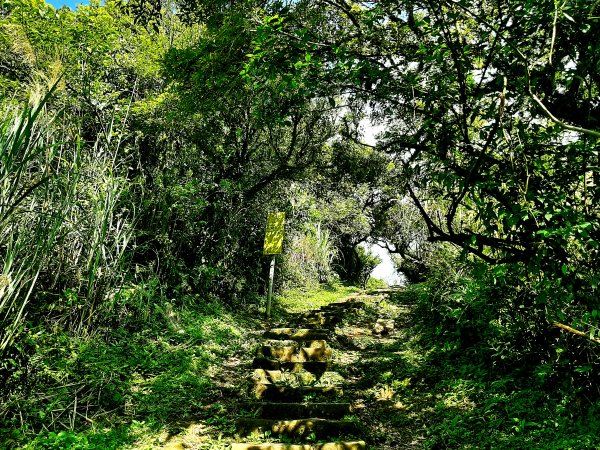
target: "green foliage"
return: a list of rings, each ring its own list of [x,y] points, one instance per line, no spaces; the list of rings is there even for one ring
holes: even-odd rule
[[[301,288],[307,290],[315,289],[321,284],[333,283],[336,275],[332,267],[332,262],[335,256],[336,250],[329,231],[322,228],[320,223],[314,224],[308,223],[298,234],[288,234],[289,243],[286,247],[283,257],[281,272],[282,285],[284,289],[295,288]]]
[[[360,292],[359,288],[352,286],[346,286],[338,284],[333,284],[320,287],[307,292],[301,289],[291,289],[287,290],[281,295],[276,297],[276,307],[281,309],[286,313],[293,313],[304,312],[319,308],[335,301],[340,300],[349,296]]]
[[[260,266],[255,265],[260,255],[264,218],[269,205],[279,208],[282,202],[263,194],[265,188],[280,189],[279,183],[302,174],[330,134],[329,128],[316,126],[327,123],[316,105],[289,105],[277,118],[261,116],[250,102],[257,97],[239,74],[249,39],[245,18],[233,10],[220,29],[203,29],[187,47],[170,49],[165,58],[164,71],[171,83],[171,94],[149,104],[150,108],[136,108],[134,120],[145,133],[143,155],[148,164],[144,169],[147,178],[152,180],[149,204],[153,206],[145,212],[143,224],[149,258],[154,258],[158,252],[164,263],[164,277],[171,280],[183,276],[193,289],[208,293],[219,293],[233,301],[243,292],[256,291],[259,282]]]
[[[379,240],[385,242],[390,252],[397,271],[403,273],[410,282],[420,282],[426,279],[431,269],[437,265],[439,260],[451,257],[452,252],[448,247],[438,243],[433,243],[428,240],[428,232],[426,224],[415,204],[406,200],[395,204],[380,214],[373,234],[377,236]],[[432,210],[428,213],[433,214],[436,205],[432,205]]]
[[[110,2],[57,10],[39,0],[13,0],[0,3],[0,197],[0,338],[3,428],[21,429],[8,437],[21,443],[44,428],[33,448],[112,448],[131,441],[133,419],[161,423],[198,414],[211,386],[205,374],[239,336],[231,325],[207,312],[211,308],[231,322],[222,302],[247,307],[264,284],[266,261],[260,257],[266,213],[285,210],[289,219],[287,244],[280,269],[282,288],[317,289],[313,303],[320,304],[338,293],[337,278],[366,286],[377,259],[360,245],[377,239],[387,243],[410,278],[430,282],[415,289],[420,313],[430,321],[421,334],[431,350],[425,357],[442,396],[435,406],[429,446],[461,446],[460,433],[479,445],[528,446],[557,438],[552,426],[564,432],[556,446],[578,447],[572,436],[593,421],[599,390],[596,340],[600,329],[597,258],[600,247],[598,212],[598,66],[600,34],[597,2],[409,2],[249,1]],[[83,404],[97,417],[126,417],[123,431],[105,435],[99,429],[84,431]],[[389,389],[409,390],[390,368]],[[297,301],[301,294],[292,290],[280,300],[284,308]],[[552,385],[557,388],[545,410],[539,406]],[[367,138],[369,123],[382,129],[374,141]],[[582,445],[597,446],[597,439],[583,432]],[[221,413],[212,422],[225,428],[229,420]],[[571,415],[566,405],[585,405]],[[480,398],[485,413],[470,404]],[[489,413],[490,422],[482,426],[480,418]]]
[[[364,151],[374,160],[380,157],[388,173],[379,185],[370,180],[364,198],[360,193],[361,164],[344,165],[346,158],[336,165],[340,189],[331,191],[343,198],[332,212],[346,217],[377,204],[372,222],[362,229],[352,225],[348,234],[327,226],[336,234],[342,279],[361,278],[355,246],[372,234],[384,235],[404,253],[403,261],[418,277],[432,270],[423,260],[429,249],[424,239],[448,242],[497,267],[461,287],[465,294],[456,304],[447,305],[441,291],[433,297],[440,299],[441,326],[467,342],[477,329],[494,333],[487,320],[510,330],[493,345],[510,347],[508,353],[552,355],[557,331],[547,332],[548,322],[565,322],[594,337],[599,327],[597,311],[598,193],[597,139],[598,105],[593,101],[600,87],[588,68],[597,67],[599,43],[597,5],[591,1],[560,5],[545,1],[536,5],[441,3],[424,4],[384,2],[357,4],[352,10],[321,1],[297,2],[282,9],[268,3],[259,14],[245,16],[257,23],[243,75],[258,92],[267,92],[277,99],[326,98],[333,108],[341,93],[350,113],[342,117],[344,142],[361,143],[360,120],[368,104],[371,122],[383,126],[377,144]],[[595,353],[594,344],[582,342],[569,350],[580,371],[589,366],[585,352]],[[444,256],[444,248],[427,255],[432,260]],[[489,292],[478,293],[474,286],[485,286]],[[406,193],[414,206],[404,207]],[[527,330],[519,336],[512,333],[521,327]],[[423,221],[413,220],[416,208]],[[339,220],[343,226],[360,222]],[[345,186],[346,176],[354,181]],[[410,255],[423,249],[424,255]]]
[[[406,328],[395,343],[380,349],[381,358],[372,369],[380,374],[375,392],[381,392],[387,385],[408,412],[412,426],[422,428],[425,448],[524,448],[531,445],[537,448],[594,448],[599,445],[597,432],[598,420],[597,401],[592,401],[572,386],[573,364],[563,365],[550,358],[543,364],[533,362],[541,355],[523,353],[521,346],[510,347],[511,343],[528,329],[522,325],[511,327],[505,316],[501,328],[493,317],[502,301],[508,301],[512,294],[491,289],[474,276],[468,265],[454,263],[442,274],[423,284],[413,285],[393,295],[389,303],[415,311],[406,322]],[[388,411],[401,427],[405,426],[406,412],[395,413]]]
[[[384,280],[376,278],[370,276],[366,284],[365,289],[370,290],[374,290],[387,287],[387,283]]]
[[[363,289],[366,289],[369,280],[372,272],[381,262],[381,258],[377,256],[374,252],[361,246],[356,247],[356,252],[358,259],[360,269],[359,276],[359,280]]]
[[[317,174],[301,183],[295,182],[291,187],[289,192],[291,207],[289,216],[292,223],[307,223],[317,222],[328,231],[331,244],[335,249],[332,253],[333,258],[331,262],[332,267],[343,281],[360,284],[360,262],[354,248],[370,236],[377,236],[377,227],[372,226],[381,213],[381,206],[384,200],[380,203],[373,199],[373,193],[368,183],[361,179],[355,180],[349,175],[344,179],[342,174],[337,172],[339,165],[349,164],[347,169],[363,167],[370,164],[360,157],[356,167],[354,162],[348,162],[345,158],[353,158],[362,155],[369,160],[372,154],[352,145],[348,146],[336,145],[329,158],[335,159],[336,164],[332,174],[328,171]],[[374,176],[374,179],[369,178],[375,186],[380,186],[380,179]],[[380,162],[376,161],[371,163],[375,173],[380,166]]]
[[[188,296],[182,305],[177,306],[156,294],[154,280],[145,284],[129,287],[123,310],[112,312],[122,316],[121,322],[93,335],[76,337],[57,326],[52,330],[30,329],[23,341],[37,357],[28,363],[28,383],[4,398],[0,414],[0,442],[13,442],[12,448],[25,444],[24,448],[120,448],[152,430],[161,430],[167,423],[204,417],[204,407],[218,392],[213,376],[221,371],[217,369],[231,353],[240,350],[248,324],[242,323],[219,303],[211,303],[194,296]],[[152,303],[148,304],[148,296],[152,293]]]
[[[71,431],[50,432],[42,433],[33,441],[22,447],[24,449],[31,449],[58,450],[68,448],[68,449],[87,450],[116,449],[121,448],[124,444],[129,443],[131,439],[124,430],[117,429],[106,432],[101,431],[89,433],[82,433]]]
[[[11,344],[27,312],[26,308],[41,272],[47,265],[61,225],[65,220],[64,211],[72,201],[73,189],[76,182],[75,175],[70,171],[79,161],[66,162],[67,169],[64,177],[56,167],[61,154],[58,147],[51,142],[38,122],[49,94],[32,107],[25,106],[21,112],[8,111],[0,127],[0,196],[3,200],[0,209],[0,240],[4,245],[1,259],[2,269],[0,293],[0,311],[2,330],[0,338],[0,355]]]
[[[585,398],[588,405],[598,396],[597,379],[592,370],[597,360],[597,348],[590,346],[585,337],[579,337],[560,331],[547,322],[539,319],[547,305],[537,302],[539,294],[538,288],[527,281],[523,272],[510,265],[490,267],[480,263],[456,262],[442,265],[433,271],[418,303],[420,314],[427,319],[431,341],[437,341],[440,349],[451,354],[458,353],[475,358],[487,367],[493,367],[497,375],[514,376],[518,373],[524,382],[534,384],[543,389],[559,388],[562,394],[577,402],[576,398]]]
[[[119,139],[111,143],[112,129],[92,147],[94,159],[80,143],[52,143],[50,136],[55,126],[40,114],[50,93],[32,110],[25,109],[21,118],[7,121],[3,127],[4,193],[3,240],[7,245],[3,261],[5,282],[2,304],[7,335],[3,338],[2,350],[7,347],[16,328],[25,314],[58,314],[57,322],[76,330],[82,330],[85,320],[89,326],[98,304],[123,280],[123,267],[131,238],[131,214],[127,208],[127,179],[117,174]],[[54,303],[44,289],[64,290],[67,294],[64,304]],[[36,299],[37,307],[33,312],[26,308],[32,294]]]

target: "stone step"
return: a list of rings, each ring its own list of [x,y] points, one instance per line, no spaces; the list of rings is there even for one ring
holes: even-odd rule
[[[275,328],[266,331],[263,336],[267,339],[289,340],[298,341],[321,340],[326,340],[329,336],[330,331],[325,329],[311,328]]]
[[[322,316],[313,316],[305,318],[299,317],[297,320],[297,324],[301,325],[300,324],[308,329],[331,329],[336,325],[342,322],[342,317],[337,315],[331,315],[327,314]]]
[[[318,310],[318,311],[322,313],[339,315],[343,314],[351,308],[335,305],[327,305],[322,307]]]
[[[263,343],[263,345],[273,346],[277,347],[281,346],[298,347],[296,348],[305,347],[309,348],[326,347],[327,345],[327,341],[322,339],[320,340],[292,340],[284,339],[280,340],[272,339],[266,339]]]
[[[317,361],[295,362],[287,362],[265,357],[255,357],[253,361],[253,368],[257,369],[274,370],[284,370],[290,372],[300,372],[304,371],[316,374],[322,374],[330,367],[330,361]]]
[[[357,309],[365,307],[365,303],[357,301],[349,301],[345,302],[336,302],[320,307],[321,311],[341,311],[353,309]]]
[[[331,349],[326,347],[302,347],[300,348],[292,346],[272,346],[264,345],[258,351],[257,356],[277,360],[283,362],[290,362],[294,363],[298,362],[321,361],[321,362],[330,360],[332,355]]]
[[[284,385],[269,383],[256,383],[253,388],[253,392],[254,398],[272,401],[293,402],[304,402],[309,397],[324,397],[328,398],[335,397],[343,396],[343,389],[339,386],[298,386]]]
[[[249,418],[242,418],[237,420],[237,430],[240,435],[261,434],[269,431],[275,436],[280,435],[291,436],[300,438],[314,434],[317,439],[321,439],[325,437],[333,437],[343,435],[350,435],[357,434],[359,428],[358,423],[353,421],[335,420],[315,418],[291,420],[280,420]]]
[[[298,317],[305,319],[317,317],[339,317],[344,313],[343,309],[338,309],[324,310],[318,309],[316,310],[308,311],[300,314]]]
[[[351,413],[350,403],[342,402],[301,403],[253,402],[242,405],[242,408],[253,413],[257,417],[268,419],[289,419],[307,417],[318,417],[328,419],[340,419]]]
[[[316,374],[309,372],[286,372],[279,370],[275,370],[255,369],[252,375],[252,379],[257,383],[267,384],[268,383],[294,385],[339,385],[343,383],[344,379],[338,372],[326,371],[321,374]]]
[[[305,324],[309,324],[311,326],[318,326],[316,325],[321,324],[326,328],[331,325],[337,324],[341,322],[343,317],[343,312],[316,311],[316,312],[305,313],[297,319]]]
[[[366,443],[362,441],[357,441],[353,442],[337,442],[309,445],[311,444],[292,444],[270,443],[259,444],[251,443],[233,443],[231,449],[232,450],[366,450]]]

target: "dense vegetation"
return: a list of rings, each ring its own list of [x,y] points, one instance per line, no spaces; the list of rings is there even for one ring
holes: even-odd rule
[[[220,417],[208,407],[217,396],[210,370],[240,348],[263,305],[268,262],[261,254],[267,212],[287,212],[285,252],[278,258],[277,293],[296,299],[299,292],[340,289],[340,283],[365,286],[376,259],[363,244],[381,241],[410,280],[427,282],[414,289],[426,341],[450,355],[476,356],[482,363],[481,390],[494,390],[495,376],[507,385],[513,380],[522,411],[512,432],[544,435],[545,446],[555,438],[564,448],[586,448],[599,442],[570,439],[598,415],[600,306],[598,300],[600,233],[600,25],[600,3],[589,0],[556,1],[405,1],[347,2],[343,0],[279,1],[113,1],[57,10],[40,0],[2,0],[0,6],[0,440],[10,448],[32,442],[40,448],[107,448],[137,440],[136,431],[199,417]],[[429,445],[461,447],[457,434],[441,422],[431,426]],[[547,420],[541,419],[547,394],[556,408]],[[559,438],[567,421],[576,423],[562,442]],[[535,409],[536,421],[523,418],[528,408]],[[84,434],[114,423],[107,433]]]

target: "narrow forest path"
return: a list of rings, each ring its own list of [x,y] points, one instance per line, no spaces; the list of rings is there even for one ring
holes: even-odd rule
[[[410,307],[394,304],[388,300],[393,290],[380,290],[370,294],[358,295],[294,316],[286,327],[273,328],[266,331],[253,362],[250,390],[252,401],[242,405],[237,421],[237,433],[252,439],[232,444],[232,450],[349,450],[407,448],[416,448],[420,441],[418,428],[406,417],[409,413],[407,405],[399,400],[397,391],[407,388],[411,381],[409,377],[398,380],[388,366],[399,367],[396,353],[405,340],[406,325],[410,323]],[[281,442],[264,442],[266,438]]]
[[[343,401],[345,380],[338,372],[332,371],[333,351],[330,345],[334,327],[341,322],[346,312],[365,305],[359,301],[348,300],[329,304],[319,309],[310,311],[301,315],[287,327],[269,329],[263,334],[264,340],[253,362],[253,395],[257,401],[246,404],[243,410],[251,416],[237,418],[237,428],[239,435],[259,438],[272,436],[284,441],[289,439],[293,443],[232,443],[232,450],[363,450],[367,447],[365,441],[352,439],[360,434],[360,423],[351,418],[352,406],[350,402]],[[318,443],[314,441],[340,439],[335,442]]]
[[[170,439],[163,449],[293,450],[333,450],[412,449],[421,447],[425,409],[420,411],[414,404],[412,369],[418,366],[419,355],[413,354],[409,347],[414,335],[411,330],[411,315],[413,306],[390,299],[397,290],[380,290],[352,296],[306,312],[288,315],[285,320],[253,333],[256,338],[252,351],[235,358],[235,363],[226,368],[229,388],[228,393],[237,397],[224,399],[227,421],[226,432],[215,439],[207,440],[198,427],[193,432]]]

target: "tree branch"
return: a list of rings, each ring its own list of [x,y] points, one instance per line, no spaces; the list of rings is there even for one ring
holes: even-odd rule
[[[552,322],[551,325],[569,332],[579,336],[584,337],[593,342],[600,344],[600,339],[594,338],[583,332],[579,330],[575,329],[571,327],[558,322]]]
[[[532,91],[531,87],[529,87],[529,92],[533,99],[543,111],[547,118],[551,120],[561,127],[568,130],[573,131],[592,136],[596,138],[600,138],[600,132],[588,129],[567,124],[554,116],[537,96]]]

